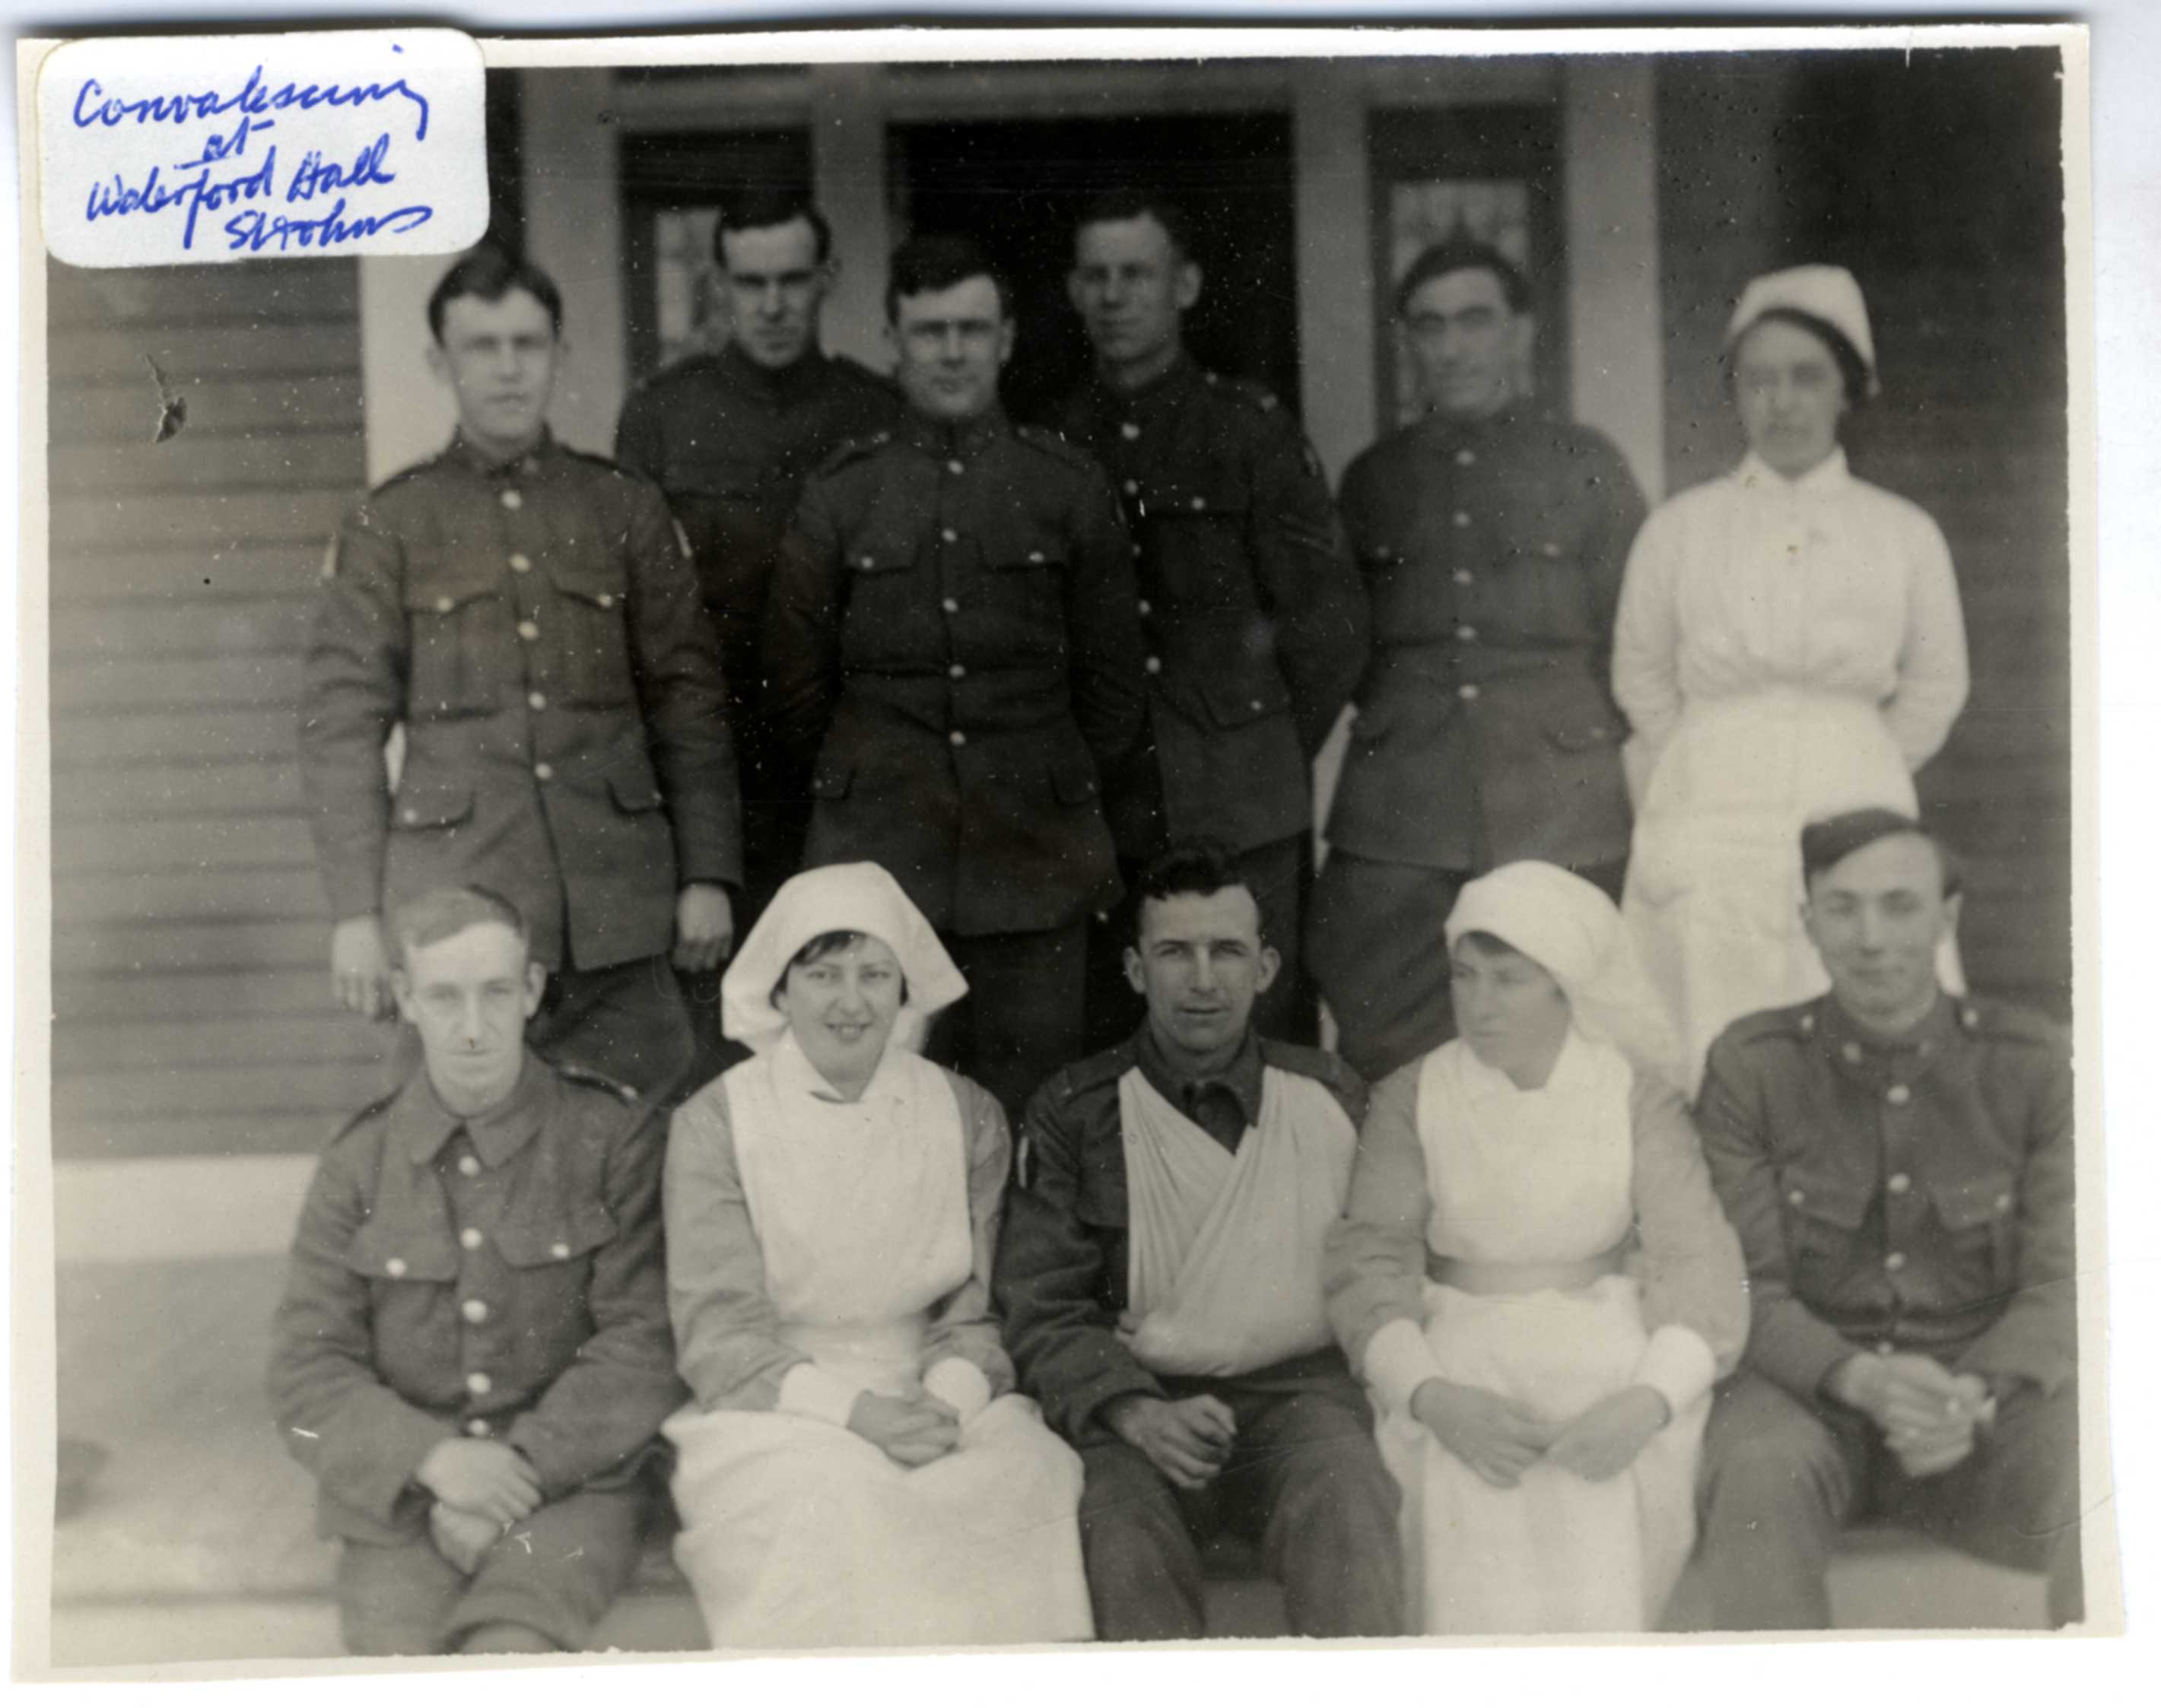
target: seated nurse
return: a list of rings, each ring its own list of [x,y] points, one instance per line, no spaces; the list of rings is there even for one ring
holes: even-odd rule
[[[1737,1364],[1749,1325],[1742,1251],[1713,1191],[1695,1132],[1676,1091],[1644,1062],[1671,1060],[1673,1046],[1634,964],[1613,903],[1591,883],[1544,862],[1505,865],[1465,887],[1445,926],[1460,1034],[1379,1086],[1362,1130],[1345,1216],[1330,1242],[1327,1278],[1331,1320],[1352,1364],[1375,1391],[1380,1453],[1399,1484],[1409,1628],[1433,1635],[1643,1630],[1655,1623],[1693,1544],[1695,1473],[1714,1378]]]
[[[1016,1643],[1089,1638],[1092,1632],[1075,1519],[1080,1463],[1019,1395],[988,1304],[988,1278],[1012,1147],[1000,1106],[981,1087],[922,1059],[914,1048],[930,1015],[962,996],[966,986],[928,924],[883,867],[863,862],[811,869],[782,887],[722,982],[723,1029],[756,1053],[698,1092],[673,1118],[664,1183],[669,1297],[680,1369],[695,1398],[664,1427],[680,1456],[672,1488],[684,1527],[675,1547],[716,1647],[768,1648]]]

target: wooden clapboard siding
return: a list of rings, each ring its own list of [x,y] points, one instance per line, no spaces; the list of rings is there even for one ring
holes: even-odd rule
[[[2041,50],[1760,56],[1747,63],[1679,57],[1660,65],[1662,299],[1669,351],[1668,464],[1676,489],[1722,472],[1742,450],[1719,357],[1727,312],[1747,279],[1774,267],[1830,259],[1851,267],[1862,281],[1876,336],[1884,395],[1848,421],[1845,436],[1856,472],[1922,505],[1944,529],[1958,575],[1973,677],[1971,699],[1943,751],[1917,778],[1924,805],[1968,857],[1969,888],[1961,944],[1972,984],[2067,1013],[2070,977],[2070,663],[2062,226],[2055,55]]]
[[[120,274],[51,269],[49,290],[54,993],[54,1143],[62,1160],[310,1149],[382,1081],[385,1034],[333,1008],[326,992],[328,924],[295,770],[295,716],[305,628],[328,539],[365,476],[355,263],[294,261]],[[185,398],[186,425],[162,445],[152,441],[164,394]]]

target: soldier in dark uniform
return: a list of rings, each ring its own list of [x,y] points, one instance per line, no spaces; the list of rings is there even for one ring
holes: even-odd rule
[[[1093,453],[1114,477],[1134,542],[1148,655],[1148,719],[1141,743],[1106,779],[1106,805],[1127,882],[1172,839],[1207,835],[1227,843],[1261,905],[1264,935],[1283,957],[1283,972],[1262,1000],[1258,1023],[1270,1037],[1315,1042],[1314,1002],[1299,967],[1304,903],[1311,877],[1312,763],[1356,684],[1366,657],[1365,593],[1347,558],[1323,475],[1295,420],[1262,388],[1202,370],[1184,350],[1181,327],[1203,284],[1181,211],[1159,197],[1116,192],[1091,203],[1077,221],[1069,291],[1095,353],[1093,374],[1049,417],[1049,424]],[[1124,915],[1101,922],[1091,948],[1090,1043],[1101,1047],[1131,1032],[1141,1013],[1121,971],[1133,922]]]
[[[1697,1114],[1713,1178],[1748,1258],[1753,1321],[1743,1369],[1716,1398],[1705,1443],[1703,1549],[1719,1629],[1815,1629],[1830,1623],[1823,1573],[1841,1527],[1867,1513],[1888,1514],[1997,1562],[2049,1573],[2049,1612],[2059,1623],[2080,1617],[2072,1075],[2062,1039],[2043,1019],[1997,1003],[1954,999],[1937,985],[1934,952],[1958,921],[1957,871],[1924,827],[1896,813],[1872,808],[1811,825],[1802,834],[1808,933],[1832,978],[1826,996],[1735,1022],[1712,1048]]]
[[[893,425],[902,407],[893,385],[846,357],[829,356],[819,346],[820,310],[839,270],[825,219],[798,193],[751,188],[731,196],[721,208],[713,241],[730,310],[731,339],[719,352],[695,355],[671,366],[633,393],[617,430],[618,460],[660,484],[690,541],[707,609],[719,637],[742,778],[745,878],[736,927],[746,933],[776,889],[798,868],[809,810],[806,775],[770,737],[761,715],[760,631],[778,549],[808,476],[844,444]],[[701,1036],[717,1038],[717,981],[706,975],[690,982]]]
[[[1225,846],[1205,841],[1174,843],[1141,875],[1127,973],[1145,998],[1145,1017],[1126,1041],[1058,1072],[1028,1103],[994,1273],[994,1293],[1022,1387],[1081,1454],[1086,1474],[1079,1516],[1097,1636],[1107,1640],[1192,1639],[1205,1635],[1199,1543],[1226,1526],[1259,1543],[1268,1572],[1283,1584],[1292,1634],[1311,1637],[1388,1636],[1404,1628],[1396,1487],[1378,1455],[1371,1407],[1329,1330],[1322,1303],[1321,1243],[1340,1218],[1366,1090],[1333,1055],[1265,1039],[1251,1019],[1279,963],[1260,935],[1258,903]]]
[[[1431,414],[1368,449],[1346,474],[1341,513],[1371,596],[1373,648],[1326,831],[1331,853],[1315,888],[1308,959],[1340,1028],[1339,1049],[1361,1073],[1375,1081],[1454,1035],[1440,927],[1464,882],[1497,864],[1533,857],[1570,868],[1617,896],[1630,844],[1630,810],[1619,754],[1626,728],[1606,683],[1612,627],[1627,549],[1646,513],[1638,489],[1616,450],[1596,432],[1539,414],[1517,388],[1531,330],[1526,281],[1511,262],[1487,245],[1454,237],[1425,251],[1398,287],[1397,303]]]
[[[486,891],[430,891],[398,910],[396,998],[421,1039],[421,1064],[397,1093],[362,1112],[325,1152],[303,1209],[275,1332],[268,1383],[282,1440],[317,1479],[321,1534],[342,1539],[337,1589],[345,1644],[356,1655],[580,1650],[634,1566],[658,1426],[689,1397],[677,1378],[669,1327],[659,1198],[665,1134],[654,1111],[630,1091],[574,1068],[559,1072],[527,1052],[521,1034],[546,985],[514,907]]]
[[[1141,645],[1130,549],[1107,482],[1093,461],[1051,434],[1009,427],[997,402],[997,380],[1014,335],[1003,288],[976,246],[960,238],[916,238],[895,253],[886,299],[909,414],[898,429],[842,451],[810,482],[773,586],[765,658],[775,733],[815,767],[806,863],[873,860],[890,871],[945,940],[971,990],[933,1047],[1015,1111],[1038,1082],[1080,1048],[1086,920],[1118,898],[1116,860],[1100,805],[1101,770],[1133,742],[1142,716]]]
[[[716,966],[732,937],[730,886],[741,881],[738,794],[719,657],[682,542],[657,487],[553,440],[544,421],[560,351],[560,299],[552,282],[533,267],[484,250],[451,268],[430,299],[430,361],[456,395],[461,424],[447,450],[392,479],[347,513],[330,561],[310,643],[300,721],[300,767],[335,919],[331,970],[339,1001],[375,1018],[391,1012],[381,917],[404,899],[442,884],[480,883],[513,900],[530,925],[534,956],[552,973],[529,1041],[550,1060],[575,1060],[650,1094],[680,1081],[691,1061],[691,1032],[674,971]],[[402,724],[405,752],[393,788],[383,746]]]

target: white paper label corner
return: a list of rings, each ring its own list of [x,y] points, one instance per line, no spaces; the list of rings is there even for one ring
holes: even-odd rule
[[[39,70],[37,106],[41,227],[49,253],[67,263],[96,268],[316,256],[445,254],[471,247],[488,225],[484,66],[477,43],[455,29],[412,29],[190,37],[138,37],[67,41],[48,55]]]

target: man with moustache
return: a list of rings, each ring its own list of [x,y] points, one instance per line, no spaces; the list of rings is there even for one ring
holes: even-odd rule
[[[331,973],[340,1003],[374,1018],[391,1014],[389,957],[381,920],[406,899],[445,884],[480,883],[510,899],[529,924],[534,956],[550,974],[529,1033],[534,1049],[654,1094],[677,1085],[691,1065],[693,1035],[675,975],[718,966],[732,941],[732,887],[742,880],[739,803],[722,669],[690,565],[659,490],[602,459],[568,450],[549,435],[545,419],[562,352],[560,294],[531,263],[484,248],[452,266],[430,297],[430,366],[456,396],[460,424],[445,451],[393,477],[346,514],[329,560],[306,655],[299,735],[300,770],[335,920]],[[393,726],[404,729],[404,758],[393,785],[384,749]]]
[[[900,409],[893,386],[848,357],[825,353],[819,342],[821,309],[841,270],[825,218],[798,191],[752,185],[733,192],[721,205],[712,240],[728,312],[729,341],[719,351],[692,356],[664,370],[634,392],[623,409],[616,438],[618,460],[660,484],[689,540],[706,607],[719,637],[741,768],[745,876],[737,928],[747,932],[778,886],[798,868],[809,811],[807,778],[770,736],[763,721],[759,652],[764,606],[780,544],[808,476],[843,445],[893,424]],[[717,978],[703,974],[691,989],[704,1044],[717,1026]]]
[[[1282,958],[1281,973],[1260,1000],[1258,1023],[1268,1035],[1315,1042],[1314,1005],[1300,976],[1299,947],[1304,896],[1311,880],[1312,761],[1356,684],[1366,655],[1365,595],[1345,549],[1324,476],[1294,419],[1261,388],[1205,371],[1185,350],[1182,325],[1204,284],[1184,213],[1160,196],[1125,190],[1098,197],[1079,216],[1068,290],[1094,352],[1092,374],[1050,414],[1048,424],[1094,454],[1116,482],[1134,544],[1148,658],[1148,717],[1143,740],[1107,779],[1106,807],[1127,882],[1172,840],[1205,833],[1227,842],[1262,909],[1263,935]],[[1131,1029],[1140,1013],[1122,972],[1132,921],[1122,915],[1099,924],[1091,945],[1091,1042],[1105,1044]]]
[[[345,1647],[357,1655],[581,1650],[634,1567],[648,1492],[646,1472],[660,1423],[687,1398],[675,1374],[663,1264],[659,1198],[664,1136],[654,1112],[627,1091],[576,1069],[558,1071],[528,1052],[523,1034],[549,982],[515,907],[480,888],[440,888],[414,897],[393,915],[395,999],[420,1039],[420,1063],[398,1091],[360,1112],[325,1151],[303,1209],[275,1328],[268,1383],[282,1440],[318,1481],[320,1530],[341,1542],[337,1592]]]
[[[1199,1540],[1226,1525],[1259,1543],[1268,1572],[1283,1585],[1291,1632],[1304,1637],[1386,1636],[1404,1628],[1396,1487],[1377,1455],[1372,1410],[1329,1330],[1322,1296],[1322,1241],[1341,1216],[1366,1096],[1356,1075],[1330,1054],[1265,1039],[1252,1024],[1257,1001],[1279,974],[1279,957],[1262,935],[1258,901],[1227,846],[1203,839],[1174,843],[1143,872],[1126,970],[1147,1015],[1127,1040],[1054,1075],[1028,1106],[996,1268],[994,1293],[1022,1386],[1083,1456],[1080,1530],[1098,1637],[1109,1640],[1190,1639],[1205,1635]]]
[[[2054,1028],[2007,1005],[1951,997],[1937,983],[1937,947],[1956,930],[1961,902],[1958,867],[1926,825],[1874,807],[1810,825],[1801,835],[1807,932],[1831,977],[1828,994],[1735,1022],[1712,1047],[1696,1115],[1712,1177],[1747,1256],[1754,1320],[1742,1369],[1716,1397],[1705,1445],[1703,1557],[1718,1629],[1825,1629],[1831,1622],[1823,1574],[1841,1528],[1862,1515],[1887,1514],[1993,1561],[2048,1573],[2051,1622],[2080,1618],[2072,1079],[2068,1054]]]
[[[895,428],[841,450],[809,482],[773,584],[764,652],[768,712],[776,737],[812,769],[807,864],[872,860],[890,872],[940,935],[970,986],[970,997],[941,1021],[932,1047],[1017,1112],[1030,1090],[1081,1048],[1086,920],[1118,898],[1117,862],[1101,807],[1101,776],[1133,741],[1142,714],[1142,650],[1130,551],[1109,487],[1093,462],[1050,434],[1008,424],[997,392],[1015,332],[1006,287],[976,244],[961,237],[916,237],[895,253],[885,298],[907,414]]]
[[[1339,1049],[1358,1071],[1375,1081],[1454,1035],[1441,926],[1464,883],[1499,863],[1534,858],[1570,868],[1617,897],[1629,848],[1631,815],[1619,752],[1627,729],[1607,686],[1608,656],[1627,552],[1646,513],[1638,487],[1617,450],[1596,432],[1542,414],[1519,388],[1533,332],[1528,286],[1518,268],[1490,245],[1455,236],[1427,248],[1398,285],[1396,305],[1429,414],[1383,439],[1352,463],[1341,490],[1341,515],[1372,602],[1372,648],[1326,833],[1331,852],[1316,883],[1307,938],[1309,962],[1339,1028]]]

